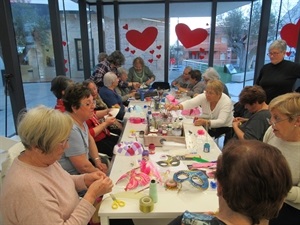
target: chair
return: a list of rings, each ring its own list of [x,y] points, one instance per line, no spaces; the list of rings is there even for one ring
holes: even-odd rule
[[[170,89],[170,84],[167,82],[162,82],[156,81],[158,82],[154,82],[151,87],[151,89],[164,89],[162,90]]]

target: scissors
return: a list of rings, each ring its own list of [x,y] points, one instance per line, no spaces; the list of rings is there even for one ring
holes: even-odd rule
[[[120,205],[120,207],[124,207],[125,206],[125,202],[120,200],[117,200],[115,196],[112,194],[110,194],[110,198],[111,197],[113,201],[112,205],[112,209],[117,209]]]

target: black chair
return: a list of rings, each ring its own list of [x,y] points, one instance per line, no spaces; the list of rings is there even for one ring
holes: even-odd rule
[[[151,89],[160,89],[165,90],[170,89],[170,84],[167,82],[162,82],[156,81],[158,82],[155,82],[152,84]]]

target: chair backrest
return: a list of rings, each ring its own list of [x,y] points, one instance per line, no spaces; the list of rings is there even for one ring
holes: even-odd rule
[[[151,89],[164,89],[162,90],[170,89],[170,84],[167,82],[163,82],[157,81],[152,84]]]

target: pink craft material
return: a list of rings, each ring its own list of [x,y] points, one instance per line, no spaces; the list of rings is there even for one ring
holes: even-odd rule
[[[146,120],[144,118],[136,117],[130,117],[129,119],[130,123],[139,124],[144,122]]]
[[[117,184],[122,180],[126,178],[129,178],[129,182],[127,184],[125,188],[125,191],[134,189],[140,185],[141,186],[145,186],[149,184],[150,182],[150,177],[146,174],[142,172],[139,172],[135,171],[139,168],[135,168],[124,174],[117,180],[116,184]]]
[[[150,176],[154,176],[158,182],[162,183],[162,179],[160,174],[156,167],[155,167],[151,161],[141,160],[140,163],[140,168],[141,172],[142,172]]]
[[[192,168],[207,168],[216,167],[217,164],[216,163],[212,163],[208,162],[210,163],[194,163],[192,164]]]
[[[198,130],[197,133],[199,135],[205,135],[205,131],[201,129],[202,130]]]
[[[176,99],[175,98],[175,97],[171,95],[167,95],[166,97],[169,102],[174,105],[176,105],[180,102]]]
[[[197,106],[197,108],[182,110],[181,114],[185,116],[199,116],[200,114],[200,110]]]

